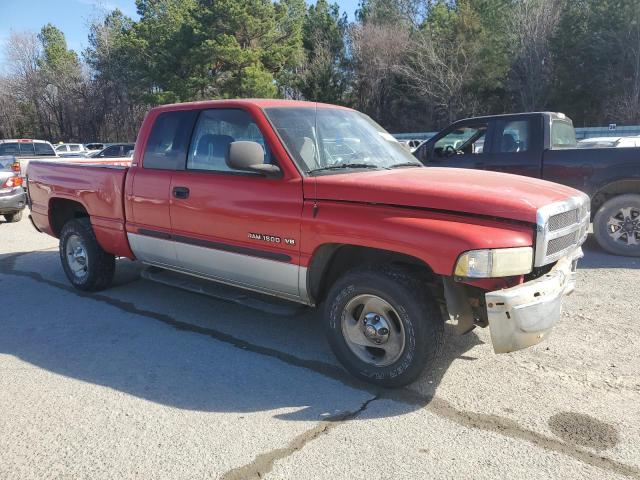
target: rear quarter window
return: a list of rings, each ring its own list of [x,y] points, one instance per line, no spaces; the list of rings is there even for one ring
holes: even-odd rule
[[[146,145],[143,161],[143,167],[151,169],[176,170],[184,169],[191,136],[195,121],[198,114],[198,110],[182,110],[162,113],[156,118]]]
[[[577,148],[577,142],[574,128],[572,124],[562,121],[552,121],[551,130],[551,148],[554,149],[573,148]]]

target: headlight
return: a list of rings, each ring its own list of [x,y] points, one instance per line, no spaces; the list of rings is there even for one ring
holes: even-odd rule
[[[466,252],[460,256],[457,262],[455,270],[455,276],[470,278],[496,278],[526,274],[532,272],[533,256],[533,247],[520,247],[516,248],[481,250],[477,250]]]

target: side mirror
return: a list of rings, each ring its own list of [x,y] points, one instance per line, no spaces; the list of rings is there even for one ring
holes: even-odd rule
[[[236,141],[229,144],[229,151],[226,160],[227,165],[231,168],[237,170],[253,171],[268,176],[278,175],[281,171],[277,166],[263,163],[265,154],[263,147],[259,143],[250,141]]]

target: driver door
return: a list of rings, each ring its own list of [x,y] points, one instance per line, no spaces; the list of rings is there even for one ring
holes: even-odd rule
[[[431,140],[423,144],[414,154],[424,165],[429,166],[461,168],[485,169],[489,157],[490,145],[491,138],[490,125],[486,122],[475,121],[467,123],[458,123],[439,134]]]

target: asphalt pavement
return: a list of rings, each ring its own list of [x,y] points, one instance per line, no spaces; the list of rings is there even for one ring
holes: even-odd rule
[[[606,255],[589,239],[579,272],[577,290],[566,302],[562,321],[546,342],[527,350],[506,355],[494,355],[487,330],[478,329],[459,338],[447,327],[445,349],[435,368],[406,389],[380,390],[356,381],[338,365],[323,337],[319,312],[309,309],[276,312],[178,290],[140,278],[140,264],[119,259],[114,287],[96,294],[79,293],[70,287],[59,263],[56,240],[35,231],[26,217],[16,224],[0,223],[0,289],[3,299],[0,309],[0,479],[218,478],[223,479],[353,479],[640,478],[640,260]]]

